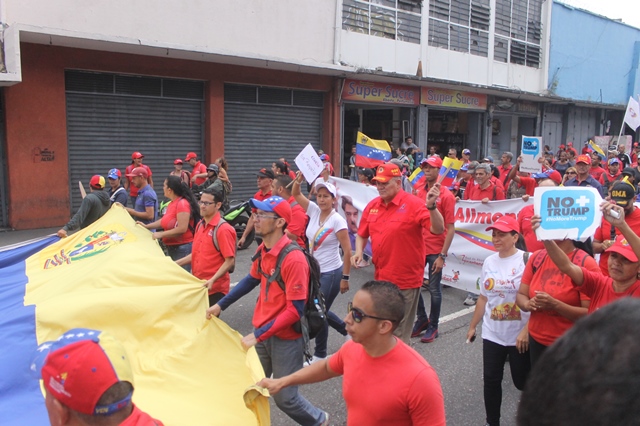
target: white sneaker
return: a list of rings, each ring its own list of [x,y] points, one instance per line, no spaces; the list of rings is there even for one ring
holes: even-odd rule
[[[328,426],[329,424],[329,416],[328,412],[325,411],[324,413],[325,415],[325,419],[323,423],[322,422],[321,426]]]
[[[325,358],[318,357],[314,355],[310,361],[305,361],[303,364],[303,368],[306,367],[310,366],[310,365],[315,363],[321,360],[324,360]]]
[[[472,306],[476,305],[477,301],[477,300],[470,296],[467,296],[467,297],[463,303],[464,305],[468,306]]]

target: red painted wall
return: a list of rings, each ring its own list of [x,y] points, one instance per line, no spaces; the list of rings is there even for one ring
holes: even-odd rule
[[[207,84],[205,108],[205,153],[207,158],[215,159],[224,153],[224,83],[229,82],[323,91],[327,92],[323,123],[323,149],[331,155],[335,167],[339,167],[340,138],[339,113],[335,92],[335,80],[331,77],[226,65],[213,63],[161,58],[23,43],[21,49],[23,82],[5,89],[7,175],[9,190],[9,225],[16,229],[24,229],[61,226],[70,219],[64,73],[65,69],[75,69],[204,80]],[[45,148],[55,153],[53,161],[42,162],[34,153]]]

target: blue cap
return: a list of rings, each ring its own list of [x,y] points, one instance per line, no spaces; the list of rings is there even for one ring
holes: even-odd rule
[[[277,196],[272,196],[262,201],[258,200],[254,198],[250,199],[250,203],[251,207],[264,211],[273,212],[284,219],[289,224],[291,220],[291,207],[288,202],[281,197]]]
[[[107,177],[110,179],[117,179],[121,177],[121,173],[119,169],[115,168],[113,168],[109,170]]]
[[[465,164],[461,166],[460,171],[468,171],[468,163],[465,163]]]

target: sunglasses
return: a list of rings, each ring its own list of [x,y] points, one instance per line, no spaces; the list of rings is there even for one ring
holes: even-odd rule
[[[570,171],[568,172],[565,173],[570,175],[573,174],[577,174],[577,172]]]
[[[352,302],[348,302],[348,312],[351,313],[353,320],[357,323],[361,323],[363,319],[368,318],[379,320],[385,320],[393,322],[396,322],[396,320],[389,319],[387,318],[383,318],[365,314],[365,313],[358,309],[353,307]]]

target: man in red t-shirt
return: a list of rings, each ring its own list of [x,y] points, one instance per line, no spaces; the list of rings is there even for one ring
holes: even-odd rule
[[[132,163],[126,167],[125,172],[125,176],[126,178],[123,183],[126,190],[129,192],[130,198],[129,200],[131,205],[134,207],[139,188],[132,184],[132,178],[130,175],[135,167],[140,167],[144,168],[147,172],[147,183],[153,188],[152,172],[150,168],[146,165],[142,164],[144,156],[139,152],[134,152],[132,155]]]
[[[302,369],[304,344],[302,335],[294,327],[301,318],[308,294],[309,274],[309,265],[301,249],[294,249],[285,256],[281,264],[281,277],[284,288],[276,281],[268,283],[263,271],[270,276],[275,270],[280,252],[292,242],[284,233],[284,229],[291,220],[291,208],[288,202],[281,197],[273,196],[263,200],[251,199],[251,206],[257,210],[254,214],[256,232],[262,236],[263,242],[258,248],[249,274],[238,283],[225,297],[207,310],[207,319],[216,316],[236,301],[259,286],[259,295],[254,310],[253,323],[254,331],[243,337],[241,343],[245,349],[255,346],[266,377],[281,378]],[[279,408],[299,424],[308,425],[328,424],[327,414],[309,403],[306,399],[299,394],[297,387],[288,387],[273,397]]]
[[[308,217],[305,211],[295,200],[291,194],[290,185],[292,181],[288,175],[277,175],[272,182],[272,194],[282,197],[291,205],[292,213],[291,221],[287,226],[285,233],[292,241],[296,241],[300,247],[306,247],[305,238],[306,228]]]
[[[191,185],[201,185],[207,180],[208,176],[207,168],[202,162],[198,160],[197,154],[193,152],[189,152],[186,156],[184,161],[189,163],[193,168],[191,175]]]
[[[45,393],[45,405],[51,425],[80,425],[163,426],[162,422],[153,418],[138,408],[132,401],[132,395],[134,391],[134,378],[128,355],[121,343],[108,333],[102,331],[83,328],[75,328],[68,331],[55,340],[42,343],[37,349],[31,365],[32,370],[41,378]]]
[[[503,184],[504,189],[508,187],[510,178],[509,177],[509,173],[513,167],[511,163],[513,157],[513,153],[507,151],[502,154],[501,159],[501,164],[497,168],[500,173],[499,181]]]
[[[591,167],[589,170],[589,174],[595,179],[599,181],[603,173],[605,173],[605,169],[601,167],[601,159],[599,155],[595,152],[590,152],[589,155],[591,156],[592,162]]]
[[[262,201],[272,196],[272,182],[275,177],[275,175],[271,168],[262,168],[257,173],[257,181],[258,191],[254,194],[253,198],[257,200]],[[238,248],[242,248],[248,236],[254,228],[254,219],[252,215],[248,221],[242,236],[237,243]],[[260,244],[260,240],[258,237],[256,240],[258,244]],[[252,210],[255,214],[255,209]]]
[[[625,221],[636,234],[640,233],[640,210],[634,205],[635,193],[634,187],[626,181],[620,181],[611,187],[611,201],[624,209]],[[620,229],[614,227],[603,217],[601,225],[596,231],[594,238],[593,245],[594,253],[601,253],[599,265],[603,274],[609,276],[608,264],[609,254],[605,251],[614,244],[616,236],[622,235]]]
[[[430,315],[427,317],[424,301],[420,293],[419,297],[416,322],[413,327],[411,337],[417,337],[425,330],[425,334],[420,341],[424,343],[432,342],[438,335],[438,328],[442,297],[441,283],[442,271],[455,231],[455,198],[447,188],[441,188],[439,196],[436,201],[436,207],[444,219],[445,233],[434,235],[428,229],[423,229],[423,238],[426,249],[426,264],[430,270],[428,288],[430,295]],[[425,177],[426,185],[418,189],[416,194],[419,199],[424,200],[430,190],[438,181],[440,168],[442,167],[442,160],[437,156],[425,158],[420,165]]]
[[[347,330],[352,339],[344,344],[337,353],[295,373],[281,378],[265,378],[258,382],[258,386],[267,388],[272,396],[297,385],[324,381],[337,376],[343,376],[342,385],[347,411],[347,426],[365,425],[370,426],[405,425],[442,426],[446,423],[442,388],[436,372],[420,354],[394,336],[393,332],[402,320],[404,308],[402,293],[392,284],[381,281],[369,281],[354,295],[353,302],[349,304],[350,311],[345,318]]]
[[[621,173],[621,161],[617,158],[612,158],[608,160],[608,164],[607,171],[600,176],[599,182],[602,186],[604,192],[608,193],[608,191],[611,186]]]
[[[226,222],[220,224],[221,219],[220,210],[224,197],[219,191],[208,188],[203,191],[199,202],[202,221],[196,225],[191,254],[175,261],[180,266],[191,264],[191,271],[194,276],[205,281],[204,286],[208,287],[209,306],[212,306],[225,295],[229,293],[230,285],[230,269],[235,265],[236,245],[236,233],[234,228]]]
[[[474,201],[472,200],[482,201],[484,204],[490,201],[505,200],[504,190],[491,181],[491,169],[489,164],[481,163],[475,169],[474,178],[476,184],[471,187],[468,186],[464,193],[464,199]]]
[[[442,216],[437,209],[436,200],[439,195],[439,184],[435,185],[429,192],[426,199],[421,199],[404,191],[401,185],[401,172],[396,164],[386,163],[377,167],[374,179],[380,196],[371,201],[363,210],[356,239],[356,250],[351,259],[352,265],[357,268],[362,260],[364,247],[370,237],[373,256],[372,261],[375,267],[374,274],[375,279],[389,281],[395,284],[401,289],[407,300],[404,317],[395,332],[405,343],[409,343],[417,308],[419,291],[422,284],[426,252],[423,238],[417,238],[425,228],[436,234],[444,233],[444,224]]]

